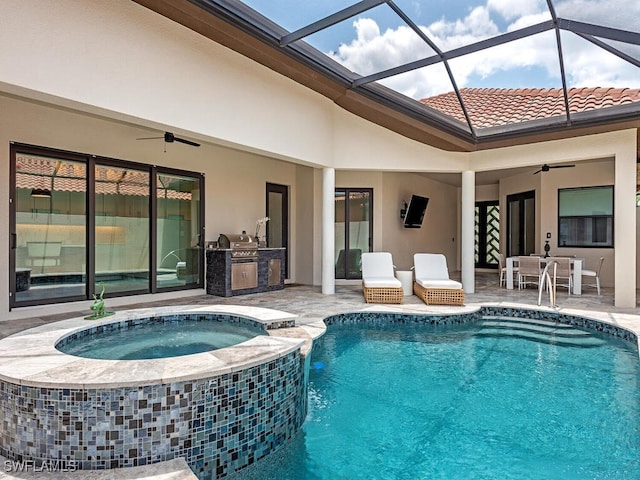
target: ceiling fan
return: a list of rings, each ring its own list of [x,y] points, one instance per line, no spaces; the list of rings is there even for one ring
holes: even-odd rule
[[[137,140],[158,139],[164,139],[164,142],[169,143],[177,142],[182,143],[196,147],[200,147],[200,144],[195,142],[178,137],[176,137],[173,133],[169,132],[164,132],[164,136],[158,137],[149,137],[137,138]]]
[[[541,172],[547,172],[551,169],[560,168],[568,168],[575,167],[575,165],[560,165],[550,166],[547,164],[545,164],[540,167],[540,169],[533,173],[537,174]]]

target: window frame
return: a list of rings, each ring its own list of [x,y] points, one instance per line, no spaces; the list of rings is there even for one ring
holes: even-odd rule
[[[615,248],[614,228],[615,222],[615,192],[614,185],[596,185],[592,186],[573,187],[558,189],[557,198],[557,242],[556,247],[561,248],[605,248],[610,249]],[[608,190],[611,196],[611,213],[598,215],[594,214],[590,215],[561,215],[561,210],[562,192],[575,191],[597,190]],[[561,234],[562,226],[562,221],[568,219],[583,219],[588,222],[590,218],[593,226],[596,221],[604,219],[606,220],[610,219],[610,232],[607,227],[606,235],[610,240],[610,242],[593,244],[593,233],[591,236],[590,243],[562,243],[562,238]]]

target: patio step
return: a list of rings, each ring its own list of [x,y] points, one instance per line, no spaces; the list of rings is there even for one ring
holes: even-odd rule
[[[578,329],[570,325],[544,320],[503,317],[484,316],[478,323],[481,327],[480,336],[497,338],[504,337],[516,337],[538,342],[563,346],[588,348],[602,346],[606,342],[589,332]]]

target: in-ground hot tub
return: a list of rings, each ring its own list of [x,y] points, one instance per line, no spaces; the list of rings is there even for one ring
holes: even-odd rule
[[[239,344],[257,336],[267,334],[266,325],[246,318],[228,315],[205,313],[178,313],[167,315],[157,315],[120,321],[81,330],[65,336],[56,343],[55,348],[64,353],[87,358],[111,360],[141,360],[174,357],[212,351]]]
[[[57,460],[60,468],[100,469],[144,465],[183,456],[200,479],[218,478],[252,463],[268,454],[292,436],[304,421],[307,406],[305,378],[308,343],[303,340],[307,332],[300,332],[299,338],[291,338],[292,328],[287,328],[288,337],[277,336],[277,328],[232,346],[183,356],[140,360],[98,360],[67,355],[54,348],[62,339],[137,325],[150,318],[178,317],[184,320],[212,316],[217,321],[240,324],[264,331],[268,327],[294,327],[295,316],[276,311],[252,307],[214,306],[210,307],[165,308],[118,313],[99,322],[79,318],[46,325],[18,333],[0,341],[0,454],[10,459],[29,460],[38,463]]]

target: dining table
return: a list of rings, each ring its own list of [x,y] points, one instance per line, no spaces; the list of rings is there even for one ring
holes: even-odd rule
[[[583,264],[585,259],[578,257],[570,257],[572,269],[572,282],[573,286],[572,293],[575,295],[581,295],[581,284]],[[514,289],[514,268],[518,263],[518,256],[511,256],[506,258],[506,266],[507,270],[506,277],[506,289]],[[540,256],[541,262],[545,265],[548,258],[553,258],[549,257]]]

